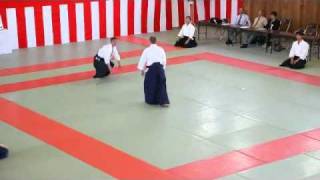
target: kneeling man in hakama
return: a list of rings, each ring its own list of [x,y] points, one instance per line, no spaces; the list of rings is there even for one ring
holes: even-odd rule
[[[197,46],[197,43],[194,36],[195,32],[195,28],[193,24],[191,22],[191,17],[189,16],[187,16],[185,21],[186,21],[179,33],[178,35],[178,39],[175,44],[176,47],[188,48],[192,48]]]
[[[300,31],[299,31],[297,32],[296,33],[296,37],[297,41],[294,42],[290,51],[289,58],[290,59],[285,60],[280,66],[284,67],[288,67],[294,69],[303,69],[305,66],[307,62],[307,57],[309,53],[309,51],[310,45],[303,39],[304,33]]]
[[[157,39],[151,35],[150,40],[151,45],[143,51],[143,52],[138,65],[138,69],[142,72],[141,73],[143,77],[145,74],[144,85],[145,103],[152,105],[160,105],[163,107],[168,107],[170,103],[167,92],[166,83],[165,69],[166,65],[166,55],[164,49],[158,46],[156,43]]]
[[[110,44],[105,45],[101,48],[100,48],[98,52],[95,56],[93,62],[94,67],[96,70],[96,74],[92,77],[95,78],[102,78],[108,76],[112,71],[113,66],[114,68],[114,62],[112,62],[112,60],[116,60],[119,68],[121,66],[120,61],[120,56],[117,49],[116,44],[116,38],[111,38],[110,40]]]

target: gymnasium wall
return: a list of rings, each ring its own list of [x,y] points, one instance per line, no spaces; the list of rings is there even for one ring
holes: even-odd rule
[[[22,48],[44,46],[56,44],[63,44],[73,42],[78,42],[116,36],[127,36],[127,35],[170,30],[174,27],[180,27],[184,22],[184,17],[190,14],[190,7],[187,0],[58,0],[49,0],[45,1],[33,0],[4,0],[0,2],[0,11],[3,22],[15,39],[14,40],[14,48]],[[236,16],[238,8],[242,6],[242,0],[197,0],[195,4],[196,5],[195,14],[195,20],[202,20],[214,17],[226,18],[230,19]]]
[[[245,8],[248,12],[252,19],[256,16],[259,9],[264,9],[268,13],[274,10],[278,12],[280,18],[281,17],[288,17],[293,19],[293,28],[290,30],[295,30],[306,25],[307,24],[312,23],[316,23],[320,24],[320,0],[244,0],[244,6]]]

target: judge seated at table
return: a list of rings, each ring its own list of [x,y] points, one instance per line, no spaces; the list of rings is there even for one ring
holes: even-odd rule
[[[277,17],[277,12],[273,11],[272,11],[269,16],[268,22],[266,26],[264,27],[268,30],[273,31],[279,31],[280,29],[281,22]],[[269,34],[267,40],[266,39],[267,44],[266,44],[268,48],[271,44],[271,37]]]
[[[304,33],[302,31],[298,31],[296,34],[296,39],[298,40],[294,42],[290,51],[289,58],[283,62],[280,66],[284,67],[288,67],[294,69],[301,69],[305,67],[307,60],[306,61],[309,51],[309,45],[303,38]]]
[[[239,10],[240,13],[239,14],[232,23],[232,26],[240,26],[238,27],[246,26],[250,27],[251,26],[251,22],[249,17],[246,13],[241,7]],[[231,27],[228,31],[228,40],[226,42],[227,45],[233,44],[233,43],[236,39],[237,34],[240,32],[240,29],[231,29]]]
[[[185,23],[180,31],[178,35],[178,39],[175,44],[176,47],[188,48],[192,48],[197,46],[197,43],[194,36],[195,32],[195,28],[191,21],[191,17],[189,16],[187,16],[185,22]]]
[[[266,17],[264,16],[264,12],[263,10],[259,10],[258,12],[258,16],[254,19],[254,23],[252,24],[251,28],[255,30],[265,30],[265,26],[267,25],[268,21]],[[243,32],[242,35],[243,36],[242,38],[244,42],[241,46],[241,48],[247,48],[249,44],[253,43],[255,39],[256,41],[259,34],[258,32],[251,31],[253,32]]]

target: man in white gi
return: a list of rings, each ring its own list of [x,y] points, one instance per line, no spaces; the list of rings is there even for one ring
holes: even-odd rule
[[[138,64],[138,70],[140,70],[143,77],[145,75],[144,83],[145,103],[152,105],[160,105],[163,107],[168,107],[170,103],[167,93],[166,82],[165,70],[166,64],[166,55],[164,49],[160,47],[156,44],[157,38],[151,35],[150,40],[151,45],[143,51],[142,55]]]
[[[304,68],[307,62],[307,58],[309,51],[309,44],[305,41],[303,39],[304,32],[300,31],[296,33],[296,38],[298,40],[294,42],[291,49],[289,56],[289,59],[288,59],[281,64],[280,66],[284,67],[288,67],[294,69],[300,69]]]
[[[185,23],[180,31],[178,35],[178,39],[175,44],[176,47],[188,48],[192,48],[197,46],[197,43],[194,36],[195,32],[195,28],[193,24],[191,22],[191,17],[189,16],[187,16],[185,22]]]
[[[121,67],[120,59],[120,55],[119,54],[116,46],[117,42],[116,43],[116,38],[111,38],[110,40],[110,44],[107,44],[100,48],[97,54],[95,55],[93,64],[96,70],[96,75],[95,73],[94,78],[102,78],[107,76],[112,73],[112,69],[114,66],[114,62],[112,62],[112,60],[116,60],[119,68],[120,67]]]

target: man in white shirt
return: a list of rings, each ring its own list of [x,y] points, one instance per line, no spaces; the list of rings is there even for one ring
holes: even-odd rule
[[[151,35],[150,40],[151,45],[143,51],[142,55],[138,64],[138,68],[141,72],[142,77],[145,75],[144,83],[144,87],[145,101],[147,104],[154,105],[160,105],[163,107],[168,107],[170,103],[167,92],[166,83],[165,69],[166,65],[166,55],[164,49],[160,47],[156,44],[157,38]]]
[[[246,13],[241,7],[239,10],[239,14],[232,23],[231,26],[235,26],[242,27],[246,26],[250,27],[251,26],[251,22],[249,17]],[[228,32],[228,40],[226,42],[227,45],[233,44],[233,43],[236,39],[237,35],[241,32],[240,31],[239,29],[229,29]]]
[[[255,19],[253,24],[252,24],[251,28],[258,30],[265,30],[265,26],[268,24],[268,20],[267,19],[264,15],[264,11],[263,10],[259,10],[258,12],[258,16]],[[241,46],[241,48],[247,48],[249,44],[250,44],[256,39],[259,34],[258,32],[243,32],[242,34],[242,38],[244,42]]]
[[[197,43],[194,36],[195,32],[195,28],[193,24],[191,22],[191,17],[189,16],[187,16],[185,22],[185,23],[180,31],[178,35],[178,39],[175,44],[176,47],[188,48],[192,48],[197,46]]]
[[[296,33],[296,37],[297,41],[294,42],[290,51],[289,58],[280,65],[280,66],[284,67],[288,67],[294,69],[300,69],[304,68],[307,61],[307,57],[309,52],[309,44],[305,41],[303,39],[304,32],[300,31]]]
[[[94,78],[102,78],[107,76],[110,74],[111,74],[112,69],[114,66],[114,62],[113,64],[112,60],[116,60],[119,68],[120,67],[121,67],[120,59],[120,55],[119,54],[116,46],[117,42],[116,43],[116,38],[111,38],[110,40],[110,44],[107,44],[100,48],[97,54],[94,58],[94,62],[93,63],[96,70],[96,75],[95,73]]]

